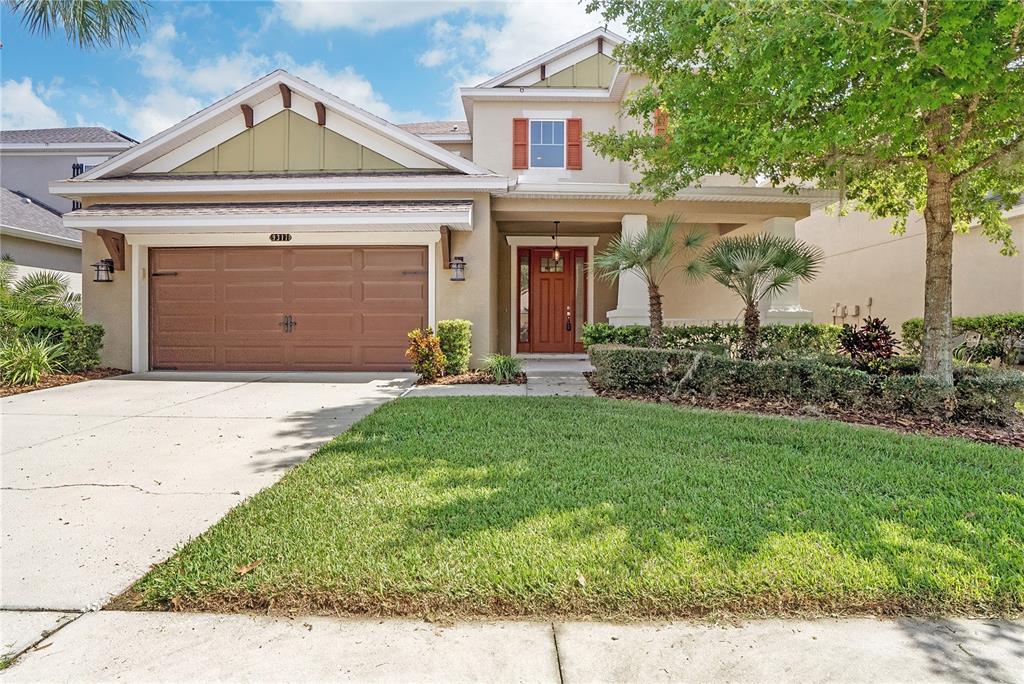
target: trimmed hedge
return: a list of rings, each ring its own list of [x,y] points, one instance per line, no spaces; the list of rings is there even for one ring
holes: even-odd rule
[[[59,362],[67,372],[76,373],[97,367],[100,363],[100,351],[103,345],[102,341],[105,333],[103,326],[98,324],[65,325],[60,331],[60,339],[65,353]]]
[[[737,360],[704,351],[636,348],[617,345],[595,345],[589,349],[596,384],[604,388],[639,393],[688,392],[704,395],[788,400],[813,404],[834,404],[849,408],[870,407],[905,415],[950,416],[960,420],[1002,424],[1015,415],[1014,403],[1024,400],[1024,373],[965,367],[956,369],[954,392],[950,392],[936,381],[916,375],[874,375],[845,365],[835,365],[812,359],[751,361]]]
[[[772,324],[761,328],[761,349],[770,356],[779,357],[811,353],[836,353],[839,348],[838,338],[842,327],[837,325],[804,323],[794,325]],[[672,349],[702,349],[710,351],[730,352],[738,347],[743,335],[742,326],[733,324],[666,326],[664,330],[665,347]],[[649,327],[640,325],[616,327],[605,323],[586,324],[583,333],[583,344],[588,347],[597,344],[622,344],[635,347],[645,347],[648,343]]]
[[[976,331],[982,335],[982,342],[972,355],[972,360],[982,362],[1001,359],[1005,362],[1014,363],[1015,359],[1006,359],[1007,353],[1003,346],[1004,338],[1012,336],[1024,340],[1024,312],[1012,312],[1010,313],[971,317],[954,317],[952,321],[953,333],[957,335],[969,331]],[[902,325],[903,348],[907,353],[920,354],[924,330],[923,319],[915,318],[907,321]],[[1016,357],[1016,351],[1010,354]]]
[[[440,341],[440,346],[445,358],[445,375],[460,375],[466,373],[469,369],[469,363],[471,356],[471,338],[472,324],[469,320],[455,319],[438,321],[437,326],[437,335]]]

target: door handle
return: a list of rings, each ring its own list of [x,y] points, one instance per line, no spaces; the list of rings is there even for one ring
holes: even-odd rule
[[[566,306],[566,331],[571,332],[572,330],[572,323],[571,310],[569,306]]]
[[[282,329],[284,333],[290,333],[294,328],[297,324],[294,320],[291,314],[284,314],[282,319],[278,324]]]

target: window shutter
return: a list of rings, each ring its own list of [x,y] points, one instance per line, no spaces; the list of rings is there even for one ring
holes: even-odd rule
[[[529,120],[525,118],[513,118],[512,146],[512,169],[525,169],[529,168]]]
[[[669,134],[667,128],[668,122],[668,113],[664,110],[660,108],[657,108],[654,113],[654,135],[657,137],[665,137]]]
[[[582,119],[578,118],[571,118],[566,120],[566,168],[570,170],[582,170],[583,166],[582,153]]]

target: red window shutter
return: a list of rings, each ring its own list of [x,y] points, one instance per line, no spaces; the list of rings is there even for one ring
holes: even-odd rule
[[[654,111],[654,135],[658,137],[664,137],[668,135],[668,131],[667,127],[668,123],[668,113],[664,110],[659,108]]]
[[[570,170],[582,170],[583,159],[582,148],[582,119],[578,118],[571,118],[566,120],[566,168]]]
[[[529,120],[525,118],[513,118],[512,146],[512,169],[525,169],[529,168]]]

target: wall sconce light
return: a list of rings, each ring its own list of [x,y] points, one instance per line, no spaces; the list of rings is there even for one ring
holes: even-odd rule
[[[91,265],[95,271],[94,282],[100,282],[105,283],[112,282],[112,275],[114,271],[114,264],[113,259],[107,258],[108,259],[103,259]]]
[[[452,274],[450,280],[454,282],[461,282],[465,281],[465,266],[466,264],[463,257],[455,256],[450,263],[450,267],[452,270]]]

